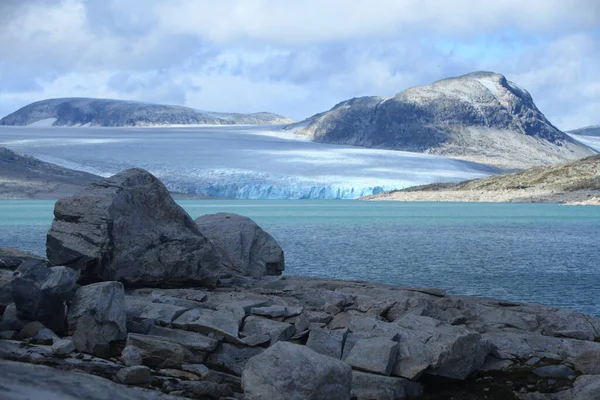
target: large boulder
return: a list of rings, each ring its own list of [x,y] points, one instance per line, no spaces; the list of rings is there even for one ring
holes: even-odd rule
[[[81,287],[77,291],[68,309],[68,320],[69,332],[73,337],[73,344],[77,350],[105,358],[110,355],[111,345],[116,341],[124,340],[127,334],[126,327],[126,313],[124,289],[120,282],[101,282]]]
[[[307,347],[286,342],[278,342],[267,350],[249,360],[242,374],[242,385],[246,400],[260,400],[264,399],[279,400],[297,399],[318,400],[349,400],[351,395],[352,372],[350,366],[339,360],[319,354]]]
[[[63,266],[48,268],[45,262],[33,260],[23,262],[15,273],[15,277],[11,284],[11,293],[20,319],[41,322],[47,327],[55,331],[60,332],[66,328],[66,302],[72,298],[77,287],[76,282],[79,277],[79,271]]]
[[[229,257],[235,270],[244,275],[255,277],[260,277],[264,275],[281,275],[285,266],[283,250],[275,239],[252,220],[247,217],[231,213],[218,213],[200,216],[195,221],[201,232],[205,235]]]
[[[46,251],[49,261],[55,265],[65,265],[82,271],[81,283],[104,281],[120,281],[126,285],[153,287],[160,286],[175,287],[185,285],[214,285],[221,274],[232,272],[223,264],[216,248],[200,231],[189,215],[173,200],[165,186],[153,175],[143,169],[129,169],[89,186],[78,194],[59,200],[55,206],[53,224],[47,235]]]

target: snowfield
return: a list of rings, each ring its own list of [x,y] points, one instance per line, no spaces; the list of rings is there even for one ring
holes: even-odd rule
[[[0,145],[66,167],[105,176],[111,175],[125,168],[141,167],[156,175],[173,191],[210,196],[252,199],[348,199],[421,184],[479,178],[496,172],[495,168],[471,162],[424,154],[314,143],[291,133],[281,131],[279,126],[111,128],[79,127],[17,127],[1,126],[0,131]]]

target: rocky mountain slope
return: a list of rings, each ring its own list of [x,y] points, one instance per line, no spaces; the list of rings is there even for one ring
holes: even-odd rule
[[[390,192],[364,198],[371,200],[426,201],[464,201],[487,202],[546,202],[588,204],[600,204],[600,154],[561,165],[530,168],[516,173],[495,176],[458,183],[445,183],[419,186],[399,191]]]
[[[553,164],[561,161],[576,159],[595,154],[595,151],[576,141],[553,126],[537,108],[528,92],[499,74],[488,72],[475,72],[466,75],[440,80],[430,85],[410,88],[391,97],[365,97],[351,99],[338,104],[330,110],[298,123],[290,125],[285,129],[296,129],[296,133],[308,136],[314,141],[438,154],[510,168],[523,168],[536,165]]]
[[[56,198],[72,194],[90,183],[100,179],[98,176],[84,172],[73,170],[42,161],[33,157],[18,153],[0,146],[0,198],[5,199],[50,198]]]
[[[268,124],[286,124],[294,121],[279,115],[265,112],[249,114],[208,112],[180,106],[152,104],[120,100],[85,98],[60,98],[40,101],[30,104],[1,119],[0,125],[11,125],[24,126],[47,120],[53,120],[51,125],[58,126],[88,125],[95,126],[143,126],[181,124],[181,125],[200,124],[222,125],[249,124],[263,125]]]

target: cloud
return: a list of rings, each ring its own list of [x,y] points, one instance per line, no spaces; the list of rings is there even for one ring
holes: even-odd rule
[[[600,64],[600,2],[593,0],[547,0],[543,2],[447,0],[326,0],[219,0],[29,0],[1,0],[0,8],[0,116],[28,103],[49,97],[85,96],[107,97],[183,105],[217,111],[271,111],[297,118],[302,118],[327,109],[347,98],[366,95],[391,95],[412,86],[481,69],[499,72],[528,89],[541,110],[558,126],[565,129],[600,122],[600,74],[594,66]]]

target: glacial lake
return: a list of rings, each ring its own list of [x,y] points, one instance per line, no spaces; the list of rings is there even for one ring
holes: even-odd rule
[[[286,274],[383,282],[411,286],[444,288],[451,293],[492,297],[514,301],[533,302],[571,309],[600,316],[600,207],[582,206],[573,207],[547,204],[423,203],[369,202],[335,200],[327,201],[229,200],[180,200],[180,204],[194,217],[214,212],[234,212],[251,217],[278,240],[286,254]],[[0,205],[0,246],[16,247],[44,255],[45,234],[51,223],[54,201],[22,200],[1,200]]]

